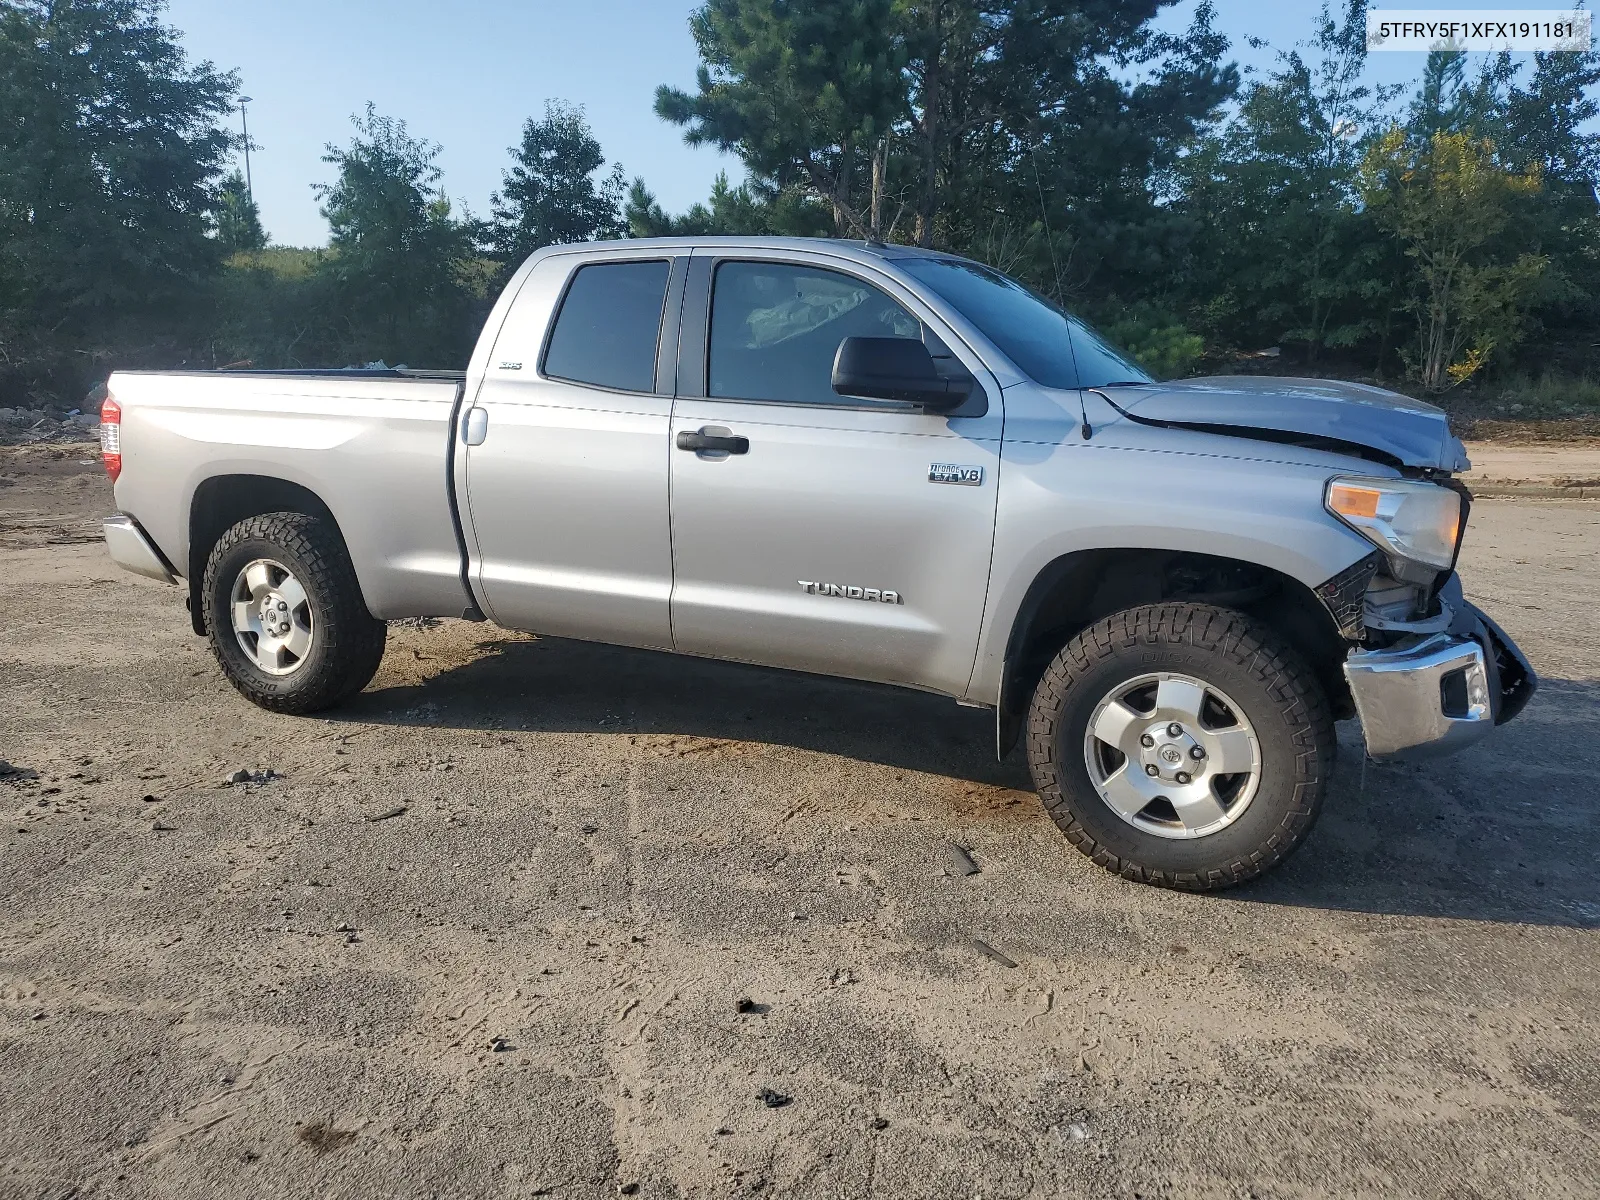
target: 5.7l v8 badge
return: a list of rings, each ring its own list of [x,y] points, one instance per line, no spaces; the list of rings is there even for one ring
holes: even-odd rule
[[[928,478],[931,483],[951,484],[971,486],[981,486],[983,479],[983,470],[982,466],[939,463],[931,463]]]

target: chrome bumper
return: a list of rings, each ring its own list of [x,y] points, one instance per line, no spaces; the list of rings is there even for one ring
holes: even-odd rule
[[[1452,622],[1451,632],[1436,633],[1406,647],[1350,653],[1343,667],[1363,727],[1368,753],[1375,758],[1418,758],[1449,754],[1473,743],[1520,712],[1536,690],[1537,679],[1526,659],[1499,627],[1471,605],[1463,604],[1460,619]]]
[[[104,536],[110,556],[117,564],[134,573],[172,584],[176,582],[176,577],[161,554],[132,517],[118,513],[105,519],[103,526]]]

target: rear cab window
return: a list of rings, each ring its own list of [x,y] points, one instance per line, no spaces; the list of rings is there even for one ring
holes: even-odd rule
[[[627,392],[654,393],[657,356],[671,264],[667,259],[587,263],[576,270],[560,303],[545,352],[542,371],[549,378]]]

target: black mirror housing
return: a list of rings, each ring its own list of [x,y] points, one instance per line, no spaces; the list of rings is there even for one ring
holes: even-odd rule
[[[931,354],[922,341],[906,338],[851,336],[841,341],[835,355],[831,383],[833,391],[842,396],[913,403],[934,412],[949,412],[961,406],[971,394],[973,382],[970,378],[948,378],[940,374]]]

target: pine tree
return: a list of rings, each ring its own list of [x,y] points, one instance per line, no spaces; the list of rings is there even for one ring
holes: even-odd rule
[[[543,120],[527,119],[519,146],[512,148],[513,166],[504,172],[501,189],[492,197],[489,241],[493,252],[509,271],[542,246],[621,236],[624,229],[621,207],[626,180],[620,163],[601,176],[606,160],[582,109],[552,101],[547,103]]]
[[[260,220],[258,207],[249,193],[244,176],[237,170],[233,170],[223,180],[218,193],[216,212],[217,241],[225,253],[232,254],[244,251],[256,251],[266,248],[268,239]]]
[[[839,235],[878,236],[873,220],[872,162],[892,123],[904,114],[903,51],[894,38],[893,0],[814,0],[803,4],[772,0],[710,0],[691,17],[691,29],[702,60],[694,94],[663,85],[656,92],[656,113],[683,128],[690,145],[714,145],[739,156],[753,176],[778,190],[802,187],[829,206]]]

